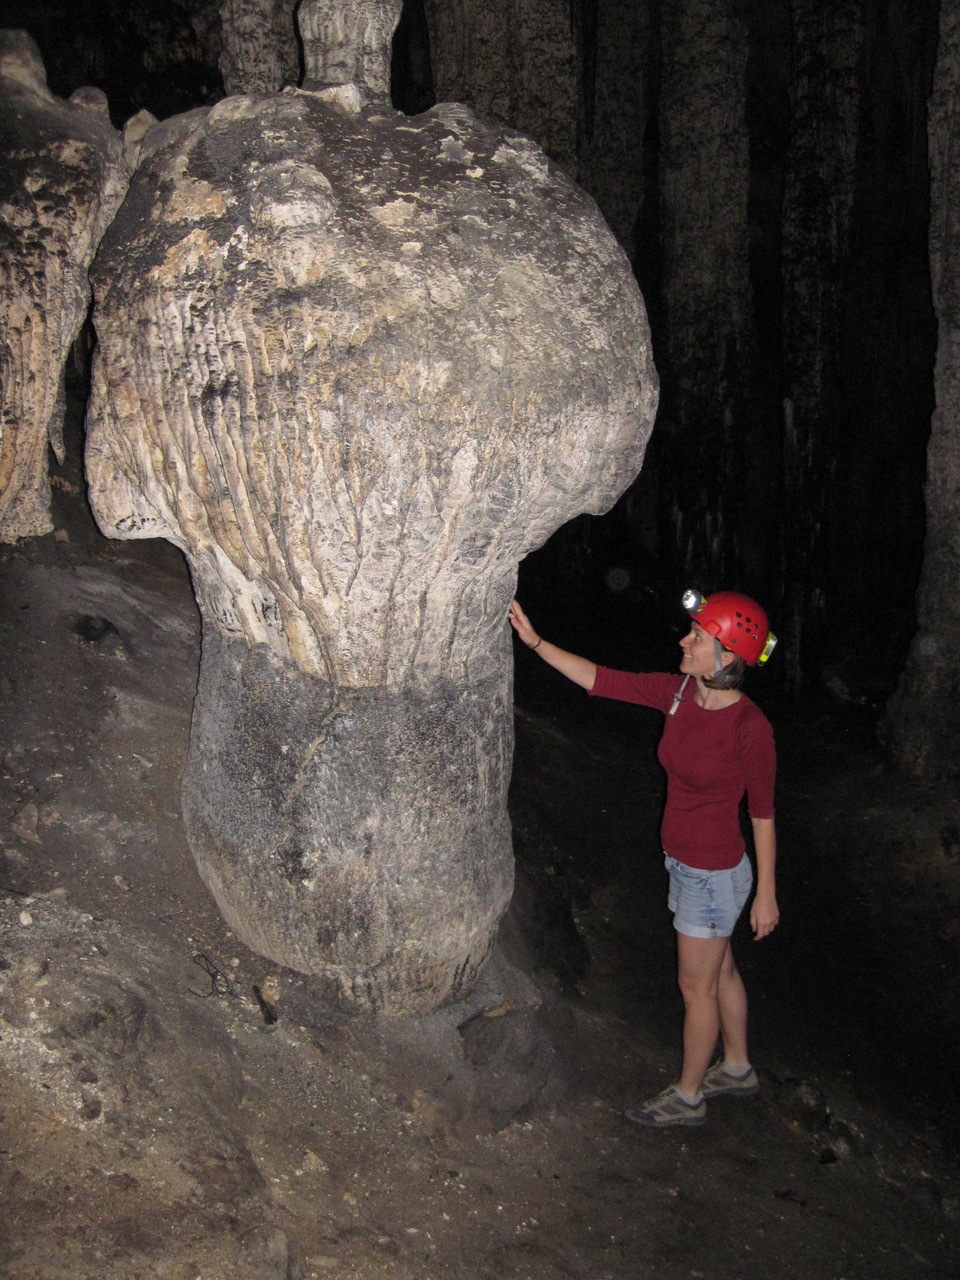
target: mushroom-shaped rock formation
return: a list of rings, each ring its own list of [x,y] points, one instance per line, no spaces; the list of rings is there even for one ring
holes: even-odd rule
[[[349,114],[338,95],[294,91],[268,98],[237,97],[153,128],[126,201],[104,240],[93,271],[98,342],[88,423],[87,471],[93,508],[105,534],[123,538],[165,536],[187,554],[203,619],[202,661],[181,801],[199,871],[231,926],[251,947],[279,963],[325,977],[344,1004],[416,1016],[467,989],[487,954],[513,887],[506,795],[512,756],[511,654],[506,614],[520,559],[575,513],[606,510],[637,473],[655,412],[657,390],[644,307],[626,259],[592,201],[520,135],[485,128],[464,107],[438,107],[415,119],[376,109]]]
[[[52,527],[47,455],[48,444],[63,461],[64,372],[69,349],[79,332],[91,301],[87,271],[104,230],[121,202],[129,175],[123,163],[122,138],[110,123],[105,96],[97,89],[80,89],[66,102],[50,94],[38,47],[25,32],[5,30],[0,31],[0,542],[49,533]]]

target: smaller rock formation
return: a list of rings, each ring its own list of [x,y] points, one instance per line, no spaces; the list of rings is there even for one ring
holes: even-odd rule
[[[356,84],[363,102],[390,103],[390,68],[391,42],[402,12],[402,0],[301,0],[297,15],[303,46],[304,68],[303,87],[312,89]]]
[[[105,94],[93,88],[78,89],[67,102],[53,96],[47,88],[45,71],[37,45],[24,31],[0,30],[0,542],[48,533],[52,528],[47,460],[48,445],[63,459],[64,370],[68,353],[81,328],[91,298],[87,272],[104,231],[121,202],[129,180],[120,134],[111,126]]]
[[[221,0],[219,11],[221,22],[222,46],[219,67],[227,94],[274,92],[299,83],[301,72],[296,23],[294,16],[298,0]]]

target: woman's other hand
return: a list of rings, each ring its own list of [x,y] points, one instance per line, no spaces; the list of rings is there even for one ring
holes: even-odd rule
[[[779,921],[779,912],[775,895],[762,893],[758,890],[751,908],[750,921],[755,940],[760,940],[773,932]]]
[[[750,919],[755,941],[768,936],[776,927],[779,921],[779,912],[776,896],[776,832],[773,818],[751,818],[757,869],[757,887],[751,910]]]

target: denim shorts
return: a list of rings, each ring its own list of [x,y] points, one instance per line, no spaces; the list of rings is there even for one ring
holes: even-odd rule
[[[745,852],[741,861],[734,869],[710,871],[691,867],[665,854],[665,865],[670,878],[667,908],[674,913],[674,929],[684,935],[701,938],[730,937],[750,894],[753,882],[753,870],[748,856]]]

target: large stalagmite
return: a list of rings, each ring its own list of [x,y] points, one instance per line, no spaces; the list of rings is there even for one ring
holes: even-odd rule
[[[512,861],[506,803],[512,748],[510,653],[505,617],[520,558],[576,513],[606,509],[638,472],[657,397],[645,312],[628,264],[593,203],[521,136],[488,130],[463,107],[438,107],[417,119],[359,106],[359,95],[339,89],[237,98],[155,127],[126,201],[95,263],[95,320],[99,341],[88,427],[87,464],[93,508],[104,531],[118,537],[167,537],[186,552],[203,616],[202,664],[183,790],[184,815],[199,868],[230,924],[255,949],[281,963],[326,977],[343,1003],[418,1014],[465,990],[489,951],[512,888]]]
[[[68,353],[82,326],[91,299],[87,270],[104,230],[121,202],[128,179],[120,134],[111,126],[104,94],[93,88],[79,89],[67,102],[50,94],[38,47],[24,31],[0,31],[0,369],[0,542],[45,534],[52,529],[47,452],[49,446],[63,460],[64,369]]]

